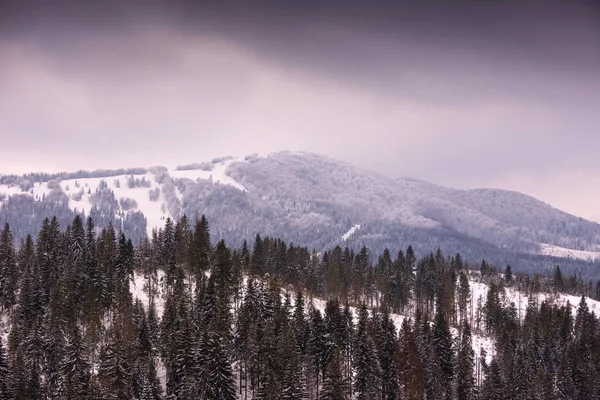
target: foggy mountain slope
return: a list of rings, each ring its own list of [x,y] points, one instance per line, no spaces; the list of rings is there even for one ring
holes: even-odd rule
[[[137,241],[149,235],[169,217],[177,219],[184,214],[193,219],[204,213],[211,222],[211,232],[215,239],[224,238],[230,243],[252,242],[257,232],[319,250],[337,245],[359,247],[366,244],[375,254],[387,247],[394,252],[411,244],[417,252],[439,247],[447,254],[459,252],[468,260],[479,263],[484,258],[502,267],[509,263],[515,270],[546,271],[558,263],[568,270],[588,276],[600,275],[600,266],[590,260],[600,257],[600,225],[578,218],[521,193],[492,189],[457,190],[409,178],[396,179],[357,168],[347,163],[308,153],[280,152],[265,156],[227,157],[171,169],[161,167],[116,174],[105,173],[103,177],[87,173],[54,176],[0,177],[0,223],[9,222],[18,238],[28,233],[35,234],[43,218],[56,212],[62,225],[69,223],[74,212],[82,212],[93,217],[98,227],[112,223]],[[347,235],[351,227],[361,226]]]
[[[267,199],[293,199],[306,202],[318,208],[317,204],[334,204],[338,207],[348,209],[347,217],[353,220],[346,230],[354,224],[379,219],[411,227],[448,229],[500,246],[530,250],[534,252],[540,248],[535,243],[545,243],[577,250],[598,251],[600,242],[600,225],[565,213],[529,196],[516,192],[492,189],[456,190],[412,179],[393,179],[320,156],[309,154],[279,153],[266,158],[257,158],[250,162],[232,164],[228,172],[235,179],[252,188],[251,192]],[[291,208],[290,212],[301,211]]]

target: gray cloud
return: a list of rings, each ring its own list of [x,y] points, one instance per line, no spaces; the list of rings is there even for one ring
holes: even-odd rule
[[[155,1],[142,8],[135,2],[63,2],[50,8],[38,1],[3,6],[0,15],[0,157],[4,171],[54,170],[163,164],[174,165],[229,154],[245,154],[289,149],[319,152],[394,176],[410,176],[457,187],[496,186],[530,193],[576,214],[590,217],[598,215],[590,199],[600,200],[600,192],[589,185],[600,170],[598,127],[600,123],[600,15],[598,7],[586,2],[452,2],[429,5],[378,3],[368,9],[354,1],[328,5],[260,2],[261,8],[225,2],[211,4]]]

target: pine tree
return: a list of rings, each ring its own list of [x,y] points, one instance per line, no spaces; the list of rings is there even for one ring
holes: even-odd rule
[[[70,331],[67,340],[65,350],[65,356],[61,366],[61,376],[65,386],[65,398],[70,399],[82,399],[86,398],[89,392],[90,371],[90,367],[85,354],[85,350],[78,326],[73,326]]]
[[[333,351],[331,359],[327,367],[320,399],[323,400],[345,400],[349,398],[348,388],[348,384],[341,371],[340,352],[337,346]]]
[[[433,364],[431,365],[434,369],[431,377],[434,379],[433,388],[436,398],[443,399],[441,398],[452,399],[452,384],[454,377],[454,355],[452,345],[452,339],[447,321],[440,308],[435,317],[432,340],[433,350],[432,358]]]
[[[4,308],[9,308],[14,305],[16,301],[17,285],[19,277],[19,273],[14,246],[13,237],[8,223],[6,223],[0,234],[0,305]]]
[[[467,320],[468,322],[468,313],[467,313],[469,301],[471,296],[470,293],[470,286],[468,277],[465,271],[461,271],[459,277],[458,294],[457,298],[459,315],[460,315],[459,326],[461,330]]]
[[[367,331],[368,317],[368,311],[364,302],[360,309],[353,359],[355,372],[354,390],[358,395],[358,399],[373,399],[381,390],[381,375],[375,347]]]
[[[306,398],[305,383],[305,379],[301,362],[301,358],[298,349],[292,328],[287,320],[283,324],[282,332],[280,336],[280,341],[278,345],[279,353],[279,357],[283,371],[282,382],[282,399],[287,400],[292,400],[296,399],[300,400]]]
[[[19,310],[19,323],[26,327],[30,327],[38,314],[41,310],[40,298],[37,289],[39,277],[37,267],[35,263],[35,254],[33,240],[29,234],[19,250],[19,264],[23,277],[19,292],[18,300]]]
[[[399,367],[403,379],[405,395],[407,399],[412,400],[422,399],[424,395],[423,370],[422,361],[418,346],[410,319],[406,318],[402,323],[401,336],[400,342],[401,342],[402,359],[403,363]]]
[[[397,353],[399,350],[396,338],[396,332],[394,324],[390,318],[389,309],[384,305],[383,312],[379,315],[374,315],[375,335],[375,341],[379,363],[381,368],[382,394],[382,398],[388,400],[393,400],[400,399],[402,395],[399,373],[400,368],[397,362]]]
[[[475,381],[473,373],[474,369],[474,352],[472,348],[472,342],[470,325],[465,321],[463,325],[458,355],[457,370],[457,375],[456,379],[457,383],[457,394],[459,399],[470,400],[475,400]]]
[[[210,235],[208,222],[204,215],[202,215],[201,219],[196,221],[195,227],[192,235],[191,242],[189,246],[189,264],[196,281],[202,280],[202,274],[210,269],[211,248]]]
[[[235,383],[229,357],[226,348],[223,343],[223,339],[218,335],[212,332],[207,331],[204,336],[205,343],[201,366],[198,376],[199,380],[197,388],[200,398],[213,399],[232,400],[236,400]]]
[[[113,326],[109,328],[108,336],[108,340],[101,350],[100,363],[98,376],[101,386],[103,398],[110,399],[126,399],[133,397],[132,382],[133,365],[132,360],[132,344],[130,334],[131,327],[123,323],[125,321],[119,320],[125,316],[120,316],[113,321]]]
[[[12,400],[14,395],[11,385],[13,381],[11,372],[9,368],[8,362],[2,341],[2,337],[0,335],[0,400]]]
[[[265,267],[266,258],[264,253],[263,242],[261,237],[258,233],[255,238],[253,250],[251,258],[251,273],[255,275],[261,275],[264,273]]]
[[[490,364],[489,371],[486,375],[482,390],[482,400],[502,400],[507,398],[504,393],[504,385],[502,381],[502,378],[498,362],[493,358]]]

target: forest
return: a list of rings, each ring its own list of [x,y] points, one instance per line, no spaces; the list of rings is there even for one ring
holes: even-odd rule
[[[36,238],[29,236],[16,244],[8,224],[2,228],[0,242],[0,399],[381,399],[600,399],[600,323],[588,303],[600,299],[600,282],[584,281],[579,275],[563,276],[558,265],[550,277],[512,273],[512,267],[465,263],[460,254],[444,255],[439,249],[417,259],[411,245],[393,255],[387,250],[376,256],[363,246],[358,252],[338,246],[322,253],[275,238],[256,236],[253,243],[229,244],[222,240],[212,244],[209,224],[204,216],[192,222],[185,216],[176,221],[167,218],[165,226],[137,245],[111,225],[97,230],[93,219],[77,216],[63,230],[55,217],[45,219]],[[559,304],[541,293],[569,293],[579,297],[579,304]],[[505,293],[516,290],[530,299],[523,311]],[[475,350],[474,337],[491,342],[491,354]],[[475,297],[475,285],[488,287],[485,297]]]

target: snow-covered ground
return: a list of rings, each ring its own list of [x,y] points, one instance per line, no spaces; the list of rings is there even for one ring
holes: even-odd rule
[[[10,331],[10,327],[8,313],[4,313],[0,310],[0,337],[2,340],[2,344],[5,349],[8,337]]]
[[[60,188],[67,196],[69,200],[69,207],[74,211],[82,212],[89,216],[92,205],[90,199],[103,180],[113,193],[118,202],[121,198],[135,200],[137,206],[133,210],[141,211],[146,218],[148,236],[152,234],[153,229],[162,227],[168,217],[173,218],[169,211],[161,185],[155,179],[152,173],[132,175],[121,175],[108,177],[69,179],[60,181]],[[173,178],[187,178],[195,181],[199,179],[210,180],[214,183],[228,185],[242,191],[247,191],[244,186],[226,174],[227,167],[234,162],[247,162],[242,159],[236,158],[227,158],[213,164],[211,171],[197,170],[180,170],[172,169],[167,172]],[[0,195],[7,197],[17,194],[24,194],[32,196],[36,200],[40,200],[51,192],[47,182],[35,182],[31,190],[24,192],[17,186],[0,185]],[[131,177],[139,181],[143,179],[150,184],[146,187],[129,187],[127,181]],[[154,200],[150,200],[150,191],[158,189],[159,196]],[[181,202],[183,195],[176,189],[175,194]],[[0,197],[0,208],[3,201]]]
[[[525,317],[526,311],[530,300],[535,299],[540,303],[547,300],[558,305],[565,305],[568,303],[572,308],[573,315],[575,315],[582,297],[561,293],[537,293],[530,296],[511,287],[505,288],[505,304],[514,303],[517,309],[517,313],[521,319]],[[478,298],[481,298],[483,303],[485,303],[489,289],[487,284],[471,280],[470,283],[472,301],[476,304]],[[597,317],[600,317],[600,302],[586,296],[586,302],[590,311],[594,313]]]
[[[89,198],[99,186],[101,181],[105,181],[109,189],[113,191],[117,201],[122,198],[129,198],[135,200],[137,204],[136,210],[142,211],[147,221],[147,232],[150,236],[153,229],[164,226],[166,218],[171,217],[159,184],[155,180],[153,174],[149,173],[141,175],[122,175],[105,178],[90,178],[63,180],[60,183],[62,189],[69,197],[69,207],[74,210],[83,212],[88,216],[92,206]],[[146,182],[150,182],[150,187],[128,187],[127,180],[131,177],[141,180],[143,178]],[[160,192],[158,198],[154,201],[150,200],[149,191],[157,188]],[[79,200],[75,199],[77,194],[84,191]]]
[[[593,260],[600,259],[600,252],[584,251],[579,250],[575,250],[553,245],[545,243],[540,243],[541,249],[541,254],[551,256],[565,258],[579,259],[586,260]]]
[[[3,194],[7,197],[17,194],[22,194],[31,195],[36,200],[40,200],[44,195],[48,195],[51,191],[48,187],[46,182],[42,183],[38,182],[34,184],[33,188],[29,190],[24,192],[17,186],[0,185],[0,194]],[[2,202],[0,202],[0,207],[2,206]]]
[[[130,291],[134,300],[139,299],[146,308],[149,303],[149,299],[148,292],[144,290],[144,286],[147,282],[147,280],[142,274],[134,273],[134,279],[130,283]],[[154,303],[156,308],[158,318],[161,318],[164,310],[164,299],[162,293],[162,285],[159,283],[163,281],[164,273],[161,269],[157,272],[159,285],[157,286],[158,294],[154,299]]]
[[[352,227],[341,237],[342,241],[345,241],[351,236],[359,229],[360,229],[360,224],[357,224]]]
[[[177,170],[173,169],[168,171],[169,175],[174,178],[185,178],[193,180],[201,179],[206,180],[212,180],[213,183],[218,183],[232,186],[242,191],[246,191],[246,188],[238,182],[226,174],[226,170],[229,165],[235,162],[244,162],[244,159],[232,158],[215,163],[210,171],[205,171],[200,169],[192,170]]]
[[[490,363],[494,353],[494,343],[492,339],[483,335],[472,333],[472,347],[477,358],[483,349],[486,353],[486,362]],[[391,313],[390,317],[396,328],[397,332],[400,332],[404,319],[408,316]],[[318,309],[323,315],[325,312],[326,301],[318,298],[313,298],[312,303],[316,309]],[[353,317],[355,325],[358,320],[358,310],[354,307],[350,307]],[[457,340],[458,332],[457,328],[451,328],[451,333],[454,340]],[[295,297],[292,296],[292,304]]]

